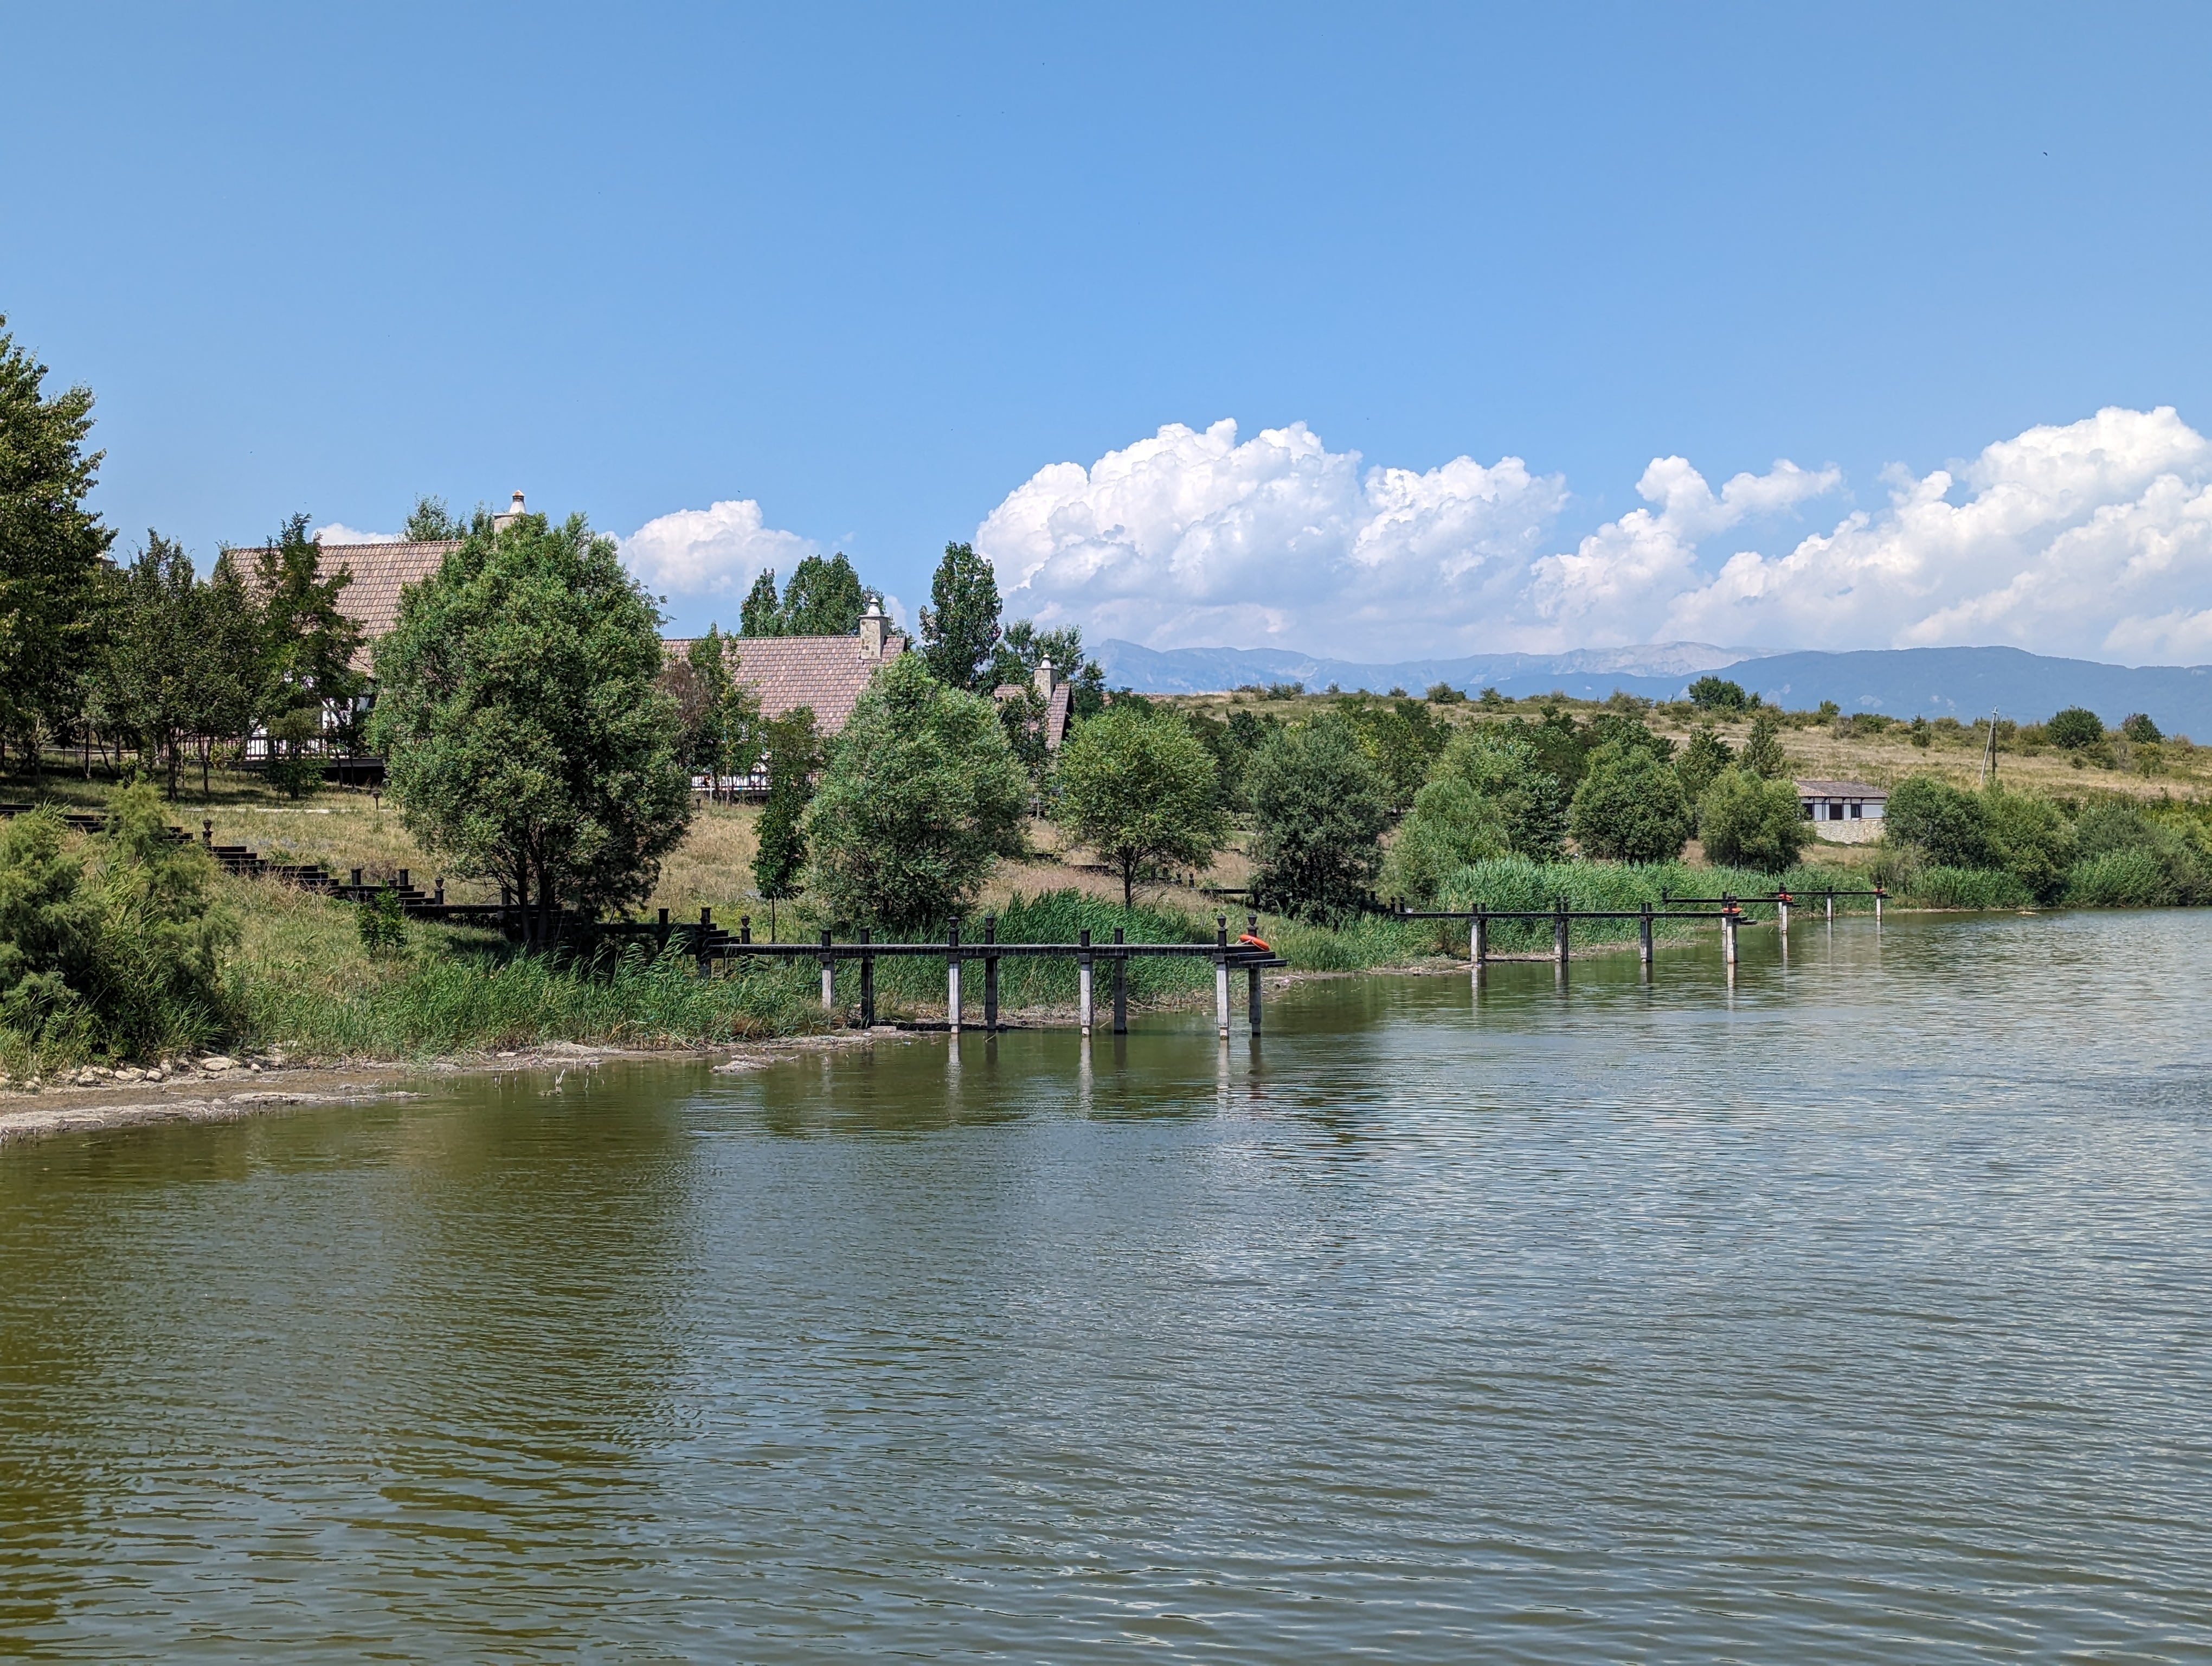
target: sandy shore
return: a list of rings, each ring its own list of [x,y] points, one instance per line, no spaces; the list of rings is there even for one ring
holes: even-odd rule
[[[368,1104],[421,1097],[423,1085],[441,1078],[588,1068],[617,1061],[712,1062],[715,1070],[738,1073],[800,1053],[908,1038],[911,1032],[883,1025],[870,1031],[852,1031],[696,1049],[627,1049],[556,1043],[529,1049],[434,1059],[182,1072],[166,1080],[110,1083],[88,1087],[53,1084],[34,1092],[0,1091],[0,1149],[57,1134],[96,1132],[151,1124],[221,1122],[300,1108]]]

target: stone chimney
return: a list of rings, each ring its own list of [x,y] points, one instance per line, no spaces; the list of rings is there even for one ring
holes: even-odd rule
[[[860,635],[864,657],[872,660],[882,659],[884,645],[886,622],[879,606],[872,600],[860,622]]]
[[[519,489],[513,493],[509,508],[505,514],[494,515],[492,524],[495,533],[502,532],[522,518],[526,513],[524,493]]]
[[[1033,676],[1033,684],[1039,696],[1048,702],[1053,696],[1056,685],[1054,667],[1048,656],[1042,659]]]

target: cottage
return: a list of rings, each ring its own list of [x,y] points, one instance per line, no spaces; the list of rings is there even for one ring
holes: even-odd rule
[[[1071,685],[1058,681],[1053,663],[1048,657],[1043,659],[1031,677],[1031,686],[1045,705],[1042,719],[1044,745],[1048,751],[1056,751],[1064,739],[1070,712]],[[1001,703],[1020,696],[1025,692],[1019,684],[1004,684],[994,688],[994,699]]]
[[[856,634],[818,636],[725,637],[725,653],[732,681],[750,689],[758,699],[763,717],[775,720],[801,706],[811,707],[818,732],[827,737],[841,731],[878,668],[907,651],[908,639],[891,628],[879,609],[872,604]],[[672,662],[687,656],[696,639],[664,639],[664,654]]]
[[[1840,780],[1799,779],[1794,782],[1804,819],[1815,823],[1818,836],[1836,842],[1866,842],[1880,837],[1888,793],[1886,788],[1863,782]]]

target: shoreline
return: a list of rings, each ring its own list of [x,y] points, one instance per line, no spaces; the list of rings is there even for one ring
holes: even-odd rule
[[[291,1061],[179,1072],[166,1079],[79,1085],[64,1079],[34,1089],[0,1088],[0,1152],[58,1135],[164,1125],[225,1122],[298,1109],[380,1103],[425,1097],[412,1083],[432,1079],[593,1067],[611,1062],[708,1062],[715,1073],[738,1073],[767,1067],[782,1056],[947,1033],[944,1004],[918,1003],[897,1008],[898,1021],[740,1042],[638,1047],[558,1041],[489,1054],[467,1051],[407,1059]],[[1466,976],[1469,965],[1462,957],[1428,954],[1404,961],[1346,970],[1306,969],[1270,973],[1265,982],[1270,993],[1316,981],[1375,976]],[[1074,1029],[1078,1012],[1071,1004],[1008,1009],[1000,1014],[1004,1029]],[[1193,989],[1131,1004],[1133,1012],[1164,1012],[1203,1010],[1213,1000],[1211,989]],[[1493,963],[1544,963],[1553,958],[1549,949],[1492,952]],[[1575,945],[1581,955],[1633,952],[1635,939]]]

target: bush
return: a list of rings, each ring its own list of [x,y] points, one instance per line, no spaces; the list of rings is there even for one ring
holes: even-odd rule
[[[1493,801],[1479,793],[1460,774],[1442,774],[1420,788],[1387,854],[1382,871],[1385,895],[1411,904],[1425,906],[1433,901],[1438,885],[1453,872],[1473,862],[1507,854],[1511,842],[1503,813]]]
[[[2105,738],[2104,726],[2095,713],[2085,708],[2071,707],[2056,713],[2045,727],[2051,743],[2067,750],[2073,751],[2093,745]]]
[[[1253,760],[1248,777],[1256,825],[1251,848],[1255,866],[1250,891],[1258,905],[1295,915],[1322,918],[1368,908],[1382,858],[1380,840],[1389,816],[1382,785],[1347,722],[1334,714],[1272,735]]]
[[[2159,727],[2147,714],[2132,714],[2125,719],[2121,727],[2121,733],[2130,743],[2154,745],[2163,740],[2164,736]]]
[[[1554,860],[1561,853],[1565,827],[1565,795],[1556,775],[1544,766],[1534,745],[1510,726],[1483,726],[1462,731],[1449,741],[1434,771],[1435,780],[1458,779],[1498,812],[1509,851],[1538,860]]]
[[[385,888],[357,903],[357,932],[363,949],[373,955],[398,952],[404,948],[407,936],[404,912],[396,890]]]
[[[1988,832],[1984,808],[1978,798],[1931,776],[1913,776],[1894,788],[1887,802],[1883,837],[1886,843],[1911,847],[1927,864],[1938,866],[1978,867],[1985,865],[1989,857]]]
[[[1717,776],[1698,805],[1698,825],[1705,855],[1716,862],[1778,874],[1792,865],[1810,834],[1794,786],[1786,781],[1764,781],[1747,770],[1730,769]]]
[[[1753,701],[1740,684],[1709,674],[1699,678],[1688,685],[1687,695],[1692,704],[1703,709],[1739,714],[1749,708]]]
[[[2154,848],[2140,847],[2108,850],[2075,864],[2066,877],[2064,901],[2078,907],[2171,907],[2191,900],[2175,873]]]
[[[1583,855],[1633,862],[1659,861],[1679,857],[1692,825],[1688,804],[1674,771],[1647,749],[1622,741],[1609,741],[1592,753],[1570,809],[1570,826]]]
[[[1430,685],[1425,692],[1425,698],[1432,703],[1440,704],[1464,703],[1468,697],[1463,691],[1447,683],[1439,682]]]
[[[9,1050],[69,1059],[99,1053],[124,1057],[151,1057],[200,1045],[226,1031],[232,1015],[220,982],[220,957],[237,938],[237,926],[208,896],[215,865],[198,842],[174,839],[167,828],[154,787],[141,782],[117,795],[106,834],[93,845],[90,861],[66,848],[62,824],[50,811],[16,818],[0,835],[0,1018]]]
[[[2012,874],[1995,868],[1932,866],[1920,871],[1915,888],[1916,899],[1932,907],[1964,909],[2015,909],[2027,906],[2034,900],[2027,887]]]
[[[2053,900],[2065,886],[2068,870],[2075,860],[2075,833],[2055,805],[2040,797],[2002,792],[1993,784],[1981,795],[1990,862],[2010,873],[2038,901]]]

